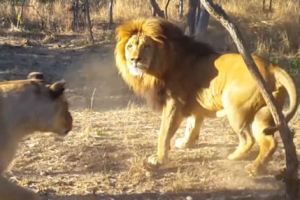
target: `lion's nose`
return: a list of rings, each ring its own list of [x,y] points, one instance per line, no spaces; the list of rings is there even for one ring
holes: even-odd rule
[[[139,57],[135,57],[137,58],[131,58],[131,61],[135,63],[137,63],[141,61],[141,58]]]

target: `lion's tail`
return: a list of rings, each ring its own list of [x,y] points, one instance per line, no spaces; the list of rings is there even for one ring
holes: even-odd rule
[[[284,114],[286,123],[287,123],[292,119],[295,114],[297,110],[298,104],[298,95],[295,83],[291,76],[283,69],[279,67],[274,67],[273,70],[276,81],[280,83],[286,90],[288,94],[290,103],[289,108]],[[265,133],[272,133],[278,130],[279,127],[277,126],[273,127],[270,127],[264,130]]]
[[[291,76],[283,69],[279,67],[275,67],[274,70],[274,74],[276,81],[283,85],[283,86],[286,90],[288,94],[290,103],[289,109],[284,113],[286,122],[287,123],[292,119],[296,112],[298,107],[298,95],[295,83]]]

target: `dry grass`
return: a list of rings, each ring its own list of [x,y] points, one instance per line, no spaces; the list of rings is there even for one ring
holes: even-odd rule
[[[300,28],[297,24],[298,16],[298,5],[296,0],[286,2],[278,0],[273,0],[273,9],[271,13],[262,12],[262,0],[245,1],[235,0],[228,1],[216,1],[222,5],[224,9],[239,27],[247,40],[250,50],[262,54],[275,54],[281,56],[290,56],[294,57],[299,55]],[[71,27],[72,15],[69,11],[72,1],[58,0],[53,3],[42,4],[35,0],[28,0],[26,4],[32,6],[24,8],[24,23],[29,29],[42,19],[46,22],[47,27],[53,31],[64,33],[69,32]],[[151,16],[150,3],[137,0],[123,0],[121,1],[115,1],[113,17],[116,23],[138,17]],[[213,19],[211,19],[209,35],[205,40],[222,50],[236,50],[235,46],[230,37],[220,24]],[[91,1],[91,17],[96,28],[98,23],[108,22],[108,6],[106,1],[96,0],[98,1]],[[169,19],[184,26],[185,22],[178,19],[177,10],[178,1],[171,1],[169,6],[168,13]],[[15,6],[15,11],[13,12],[9,9],[8,4],[1,3],[0,8],[0,16],[7,17],[19,12],[21,6]],[[164,8],[166,0],[158,0],[159,5]],[[187,14],[187,1],[185,1],[184,8],[184,14]],[[107,38],[111,39],[114,38],[110,36]]]
[[[244,169],[245,165],[252,161],[257,154],[256,146],[246,159],[241,161],[229,161],[225,158],[237,146],[237,138],[230,128],[226,119],[205,120],[196,148],[188,150],[171,149],[169,162],[161,168],[156,170],[149,170],[143,161],[146,157],[155,152],[160,119],[159,113],[154,113],[146,107],[137,104],[133,99],[113,67],[113,44],[103,43],[96,50],[67,48],[63,49],[50,47],[40,48],[22,48],[17,50],[0,46],[0,66],[8,71],[6,77],[4,73],[0,74],[1,79],[5,78],[14,79],[23,77],[30,71],[35,70],[43,71],[48,79],[55,80],[61,77],[66,78],[70,90],[68,94],[74,119],[74,127],[71,133],[63,139],[51,134],[36,133],[21,143],[11,173],[6,175],[16,183],[40,193],[54,200],[73,200],[77,199],[88,200],[104,199],[129,200],[148,200],[163,199],[180,200],[190,196],[194,199],[248,199],[282,199],[283,185],[272,177],[284,166],[284,154],[281,141],[272,162],[269,166],[269,174],[255,179],[247,176]],[[86,110],[84,98],[89,102],[92,92],[96,86],[97,90],[94,96],[94,110]],[[292,126],[296,131],[295,146],[300,147],[299,130],[297,124],[300,119],[295,117]],[[81,90],[81,83],[92,90],[84,96]],[[184,133],[184,122],[172,142]],[[21,68],[29,63],[29,68]],[[41,63],[37,65],[30,65],[35,62]],[[2,64],[8,63],[5,69]],[[12,65],[19,66],[12,69]],[[82,80],[82,75],[87,76]],[[10,56],[14,56],[13,62]]]
[[[41,71],[45,73],[48,80],[56,80],[62,77],[66,79],[69,89],[68,94],[74,119],[74,129],[66,138],[60,138],[54,135],[37,133],[22,142],[11,173],[6,175],[17,183],[48,196],[48,199],[64,199],[68,200],[83,199],[149,200],[160,199],[182,200],[191,195],[194,200],[211,199],[283,199],[282,194],[284,190],[282,183],[275,181],[273,177],[284,165],[284,152],[279,138],[279,147],[269,167],[269,174],[255,179],[248,177],[243,168],[258,154],[256,145],[247,159],[240,161],[228,161],[226,157],[237,146],[237,138],[230,128],[226,119],[205,120],[196,148],[184,151],[176,149],[171,150],[169,163],[156,170],[149,170],[144,164],[144,159],[156,150],[157,135],[160,123],[160,115],[151,111],[135,100],[115,70],[113,56],[114,42],[102,42],[113,39],[112,30],[100,24],[108,20],[107,5],[94,1],[92,5],[92,18],[98,44],[93,47],[83,47],[82,37],[68,34],[71,17],[60,11],[68,9],[68,5],[57,0],[52,6],[53,14],[49,14],[45,5],[29,2],[39,8],[44,17],[56,25],[57,36],[53,42],[43,41],[43,36],[29,34],[31,30],[24,35],[10,32],[0,36],[0,80],[24,78],[29,71]],[[230,0],[221,2],[225,10],[238,25],[247,41],[251,51],[269,55],[273,62],[281,63],[282,56],[290,59],[284,63],[300,85],[298,72],[300,61],[296,59],[299,52],[299,34],[300,26],[296,25],[296,1],[284,3],[278,0],[274,0],[273,11],[267,15],[261,11],[261,2],[257,0],[248,1]],[[114,20],[118,22],[140,16],[150,16],[150,8],[148,4],[138,0],[118,0],[115,5]],[[224,51],[235,50],[235,46],[225,30],[212,18],[205,40]],[[295,143],[299,155],[300,139],[299,120],[300,112],[298,112],[290,126],[295,129]],[[30,8],[25,8],[24,23],[40,21],[38,15]],[[177,17],[175,1],[170,2],[169,19],[185,26]],[[36,46],[15,47],[22,42],[23,37],[38,41]],[[0,15],[8,15],[6,5],[0,4]],[[96,88],[93,101],[93,110],[86,109],[90,102],[94,88]],[[184,133],[184,122],[172,142]]]
[[[282,184],[273,180],[272,175],[284,164],[283,159],[282,143],[269,167],[270,175],[257,179],[248,178],[244,170],[244,166],[251,161],[247,160],[232,163],[226,160],[226,156],[236,146],[236,137],[232,133],[226,122],[218,120],[207,120],[203,127],[198,145],[195,149],[186,151],[172,150],[169,163],[159,170],[148,171],[143,162],[146,157],[155,151],[155,146],[160,119],[156,114],[146,108],[136,106],[129,109],[118,110],[103,112],[91,112],[73,111],[76,126],[69,136],[61,139],[51,135],[43,135],[37,134],[22,143],[13,170],[19,184],[39,192],[44,192],[56,199],[76,199],[82,199],[93,192],[97,198],[102,199],[103,195],[110,196],[115,199],[135,199],[134,195],[139,195],[140,199],[156,199],[146,194],[148,193],[164,194],[175,199],[179,199],[188,196],[192,196],[196,199],[203,199],[228,195],[228,199],[241,197],[237,199],[249,199],[249,195],[254,199],[259,199],[263,196],[276,197],[283,191]],[[183,126],[178,131],[179,135],[184,132]],[[126,198],[118,197],[125,194],[130,196]],[[258,152],[255,148],[251,158]],[[90,125],[85,122],[91,120]],[[83,130],[90,129],[88,133]]]

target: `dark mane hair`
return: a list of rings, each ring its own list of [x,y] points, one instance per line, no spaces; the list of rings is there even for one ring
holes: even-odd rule
[[[168,40],[168,42],[172,42],[173,44],[177,44],[179,48],[177,49],[181,49],[183,50],[179,53],[188,54],[193,54],[196,56],[204,57],[213,54],[217,54],[217,53],[213,47],[207,43],[196,41],[195,38],[184,34],[184,31],[178,26],[165,19],[161,18],[151,18],[147,20],[149,24],[154,23],[161,26],[162,31],[162,35],[164,35],[164,38]],[[186,44],[184,45],[181,44]]]
[[[157,17],[153,17],[149,18],[143,18],[132,20],[125,22],[116,28],[116,36],[115,36],[117,43],[114,53],[117,67],[119,72],[129,87],[133,89],[136,94],[147,99],[148,102],[158,108],[162,107],[167,97],[166,96],[167,85],[165,78],[166,73],[175,73],[182,74],[182,72],[186,74],[188,65],[182,63],[182,58],[187,58],[188,56],[189,63],[194,63],[200,58],[204,58],[217,53],[215,51],[210,45],[202,42],[195,41],[193,37],[187,36],[180,27],[165,19]],[[147,73],[143,74],[143,77],[132,76],[127,68],[125,54],[125,46],[129,39],[135,34],[139,34],[148,36],[159,45],[162,47],[160,51],[155,58],[159,63],[157,66],[151,66],[156,69],[153,74]]]

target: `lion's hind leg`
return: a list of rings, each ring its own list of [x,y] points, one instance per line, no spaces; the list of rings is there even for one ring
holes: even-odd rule
[[[268,107],[266,106],[260,109],[256,114],[252,125],[252,129],[253,135],[258,143],[259,147],[260,147],[259,154],[253,164],[248,165],[246,168],[247,171],[253,175],[258,175],[261,171],[267,164],[271,159],[277,147],[277,142],[274,137],[274,133],[267,134],[263,132],[267,127],[275,125],[274,124],[272,116],[272,115]]]
[[[239,160],[241,159],[250,151],[254,144],[254,140],[251,133],[250,128],[251,127],[247,126],[240,132],[237,132],[237,133],[239,140],[239,144],[235,151],[232,153],[228,155],[228,159],[233,160]]]
[[[239,141],[239,144],[235,151],[228,156],[228,159],[233,160],[238,160],[244,157],[250,150],[254,144],[254,139],[251,133],[250,127],[247,120],[249,120],[246,115],[248,113],[247,110],[249,109],[244,109],[243,107],[235,108],[237,107],[231,105],[226,107],[227,115],[230,125],[236,133],[238,137]]]
[[[175,147],[183,149],[188,148],[192,148],[195,144],[195,143],[199,136],[200,128],[204,119],[202,115],[192,115],[188,117],[186,123],[186,128],[184,137],[180,138],[178,138],[175,142]]]

